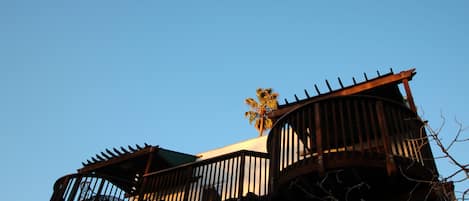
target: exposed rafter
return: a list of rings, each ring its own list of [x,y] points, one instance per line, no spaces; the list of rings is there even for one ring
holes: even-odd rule
[[[83,167],[94,165],[98,163],[101,163],[121,157],[125,155],[131,154],[142,150],[150,147],[152,146],[145,143],[144,147],[138,146],[140,145],[135,145],[135,148],[129,145],[129,149],[128,150],[121,146],[120,151],[116,148],[112,148],[112,151],[108,149],[104,149],[106,150],[101,152],[102,153],[97,154],[84,162],[82,162]]]
[[[285,104],[279,106],[278,110],[272,112],[269,116],[274,119],[279,117],[289,111],[304,104],[314,101],[320,98],[324,98],[338,96],[354,95],[374,88],[387,85],[396,83],[396,84],[404,82],[406,80],[411,80],[415,74],[415,69],[406,70],[396,74],[390,68],[390,73],[382,74],[378,71],[376,71],[377,77],[371,78],[365,73],[363,73],[364,81],[358,83],[354,76],[352,78],[353,84],[345,87],[340,77],[337,78],[340,88],[337,89],[333,89],[328,80],[324,80],[327,86],[328,91],[323,93],[320,91],[318,86],[314,83],[314,88],[318,95],[310,97],[308,92],[305,88],[306,99],[300,99],[295,93],[294,97],[294,101],[289,101],[285,98]]]

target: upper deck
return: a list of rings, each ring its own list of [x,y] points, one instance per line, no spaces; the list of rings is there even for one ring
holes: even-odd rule
[[[365,81],[348,86],[344,86],[339,78],[341,88],[333,90],[326,80],[330,92],[322,93],[315,87],[318,95],[312,97],[305,91],[307,98],[300,101],[295,94],[296,101],[282,105],[269,116],[276,121],[269,135],[195,155],[186,154],[147,145],[143,147],[107,150],[87,161],[77,174],[67,175],[56,182],[51,201],[95,200],[178,201],[255,200],[270,200],[285,192],[286,187],[302,179],[316,180],[326,173],[332,171],[359,168],[378,172],[380,178],[401,174],[404,166],[407,174],[416,178],[431,179],[437,172],[422,121],[417,114],[408,82],[416,74],[413,69],[395,74],[392,72],[370,79],[365,75]],[[403,84],[406,95],[405,99],[399,89],[398,84]]]
[[[389,175],[396,174],[400,165],[404,166],[410,164],[436,171],[435,165],[422,122],[418,116],[404,104],[376,97],[362,96],[345,96],[324,99],[306,104],[286,114],[276,122],[269,134],[268,147],[272,162],[271,171],[273,175],[275,186],[280,186],[302,175],[313,173],[322,174],[327,171],[341,169],[366,167],[383,168]]]

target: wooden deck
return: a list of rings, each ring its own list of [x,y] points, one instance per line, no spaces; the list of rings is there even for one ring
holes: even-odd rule
[[[363,167],[381,167],[390,175],[396,173],[398,167],[395,158],[403,158],[413,161],[423,167],[435,170],[435,166],[422,122],[416,114],[404,104],[375,97],[359,96],[346,96],[326,99],[304,105],[286,114],[278,120],[269,134],[268,149],[271,156],[271,170],[274,186],[282,186],[284,182],[290,181],[296,177],[309,173],[321,173],[340,168]]]
[[[422,121],[416,113],[416,109],[408,83],[415,74],[415,68],[395,74],[392,72],[370,79],[365,75],[366,82],[356,82],[353,77],[353,85],[344,87],[339,77],[340,89],[333,90],[326,79],[329,92],[323,93],[315,86],[318,95],[311,98],[305,89],[306,99],[301,100],[295,95],[296,102],[283,104],[269,116],[276,121],[267,138],[267,153],[242,150],[199,161],[194,156],[150,146],[107,150],[86,161],[78,173],[62,177],[56,183],[51,201],[99,201],[103,200],[116,201],[233,201],[334,200],[408,200],[410,191],[415,192],[411,200],[440,200],[434,192],[428,194],[430,187],[428,183],[418,184],[407,177],[430,181],[435,180],[438,174]],[[397,85],[403,83],[406,94],[405,100]]]
[[[137,180],[133,182],[122,181],[116,178],[98,174],[86,174],[80,173],[66,176],[58,180],[55,185],[53,195],[50,201],[82,201],[87,200],[99,201],[108,199],[112,201],[193,201],[250,200],[267,200],[270,194],[269,187],[269,155],[265,153],[242,150],[205,160],[186,164],[172,168],[146,174],[141,181]]]

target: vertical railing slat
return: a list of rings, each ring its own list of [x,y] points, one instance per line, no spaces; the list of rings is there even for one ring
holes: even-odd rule
[[[239,179],[238,198],[242,199],[241,198],[243,197],[244,185],[244,181],[245,161],[245,153],[241,154],[240,159],[241,159],[239,167]]]

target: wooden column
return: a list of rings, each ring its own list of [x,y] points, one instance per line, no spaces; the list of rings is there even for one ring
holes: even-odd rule
[[[146,165],[143,175],[140,175],[143,177],[143,181],[140,184],[139,188],[140,188],[138,197],[138,201],[143,201],[143,197],[145,196],[144,187],[146,187],[148,182],[147,176],[146,178],[145,175],[149,173],[150,173],[152,161],[153,161],[153,156],[155,151],[155,147],[150,147],[149,154]]]
[[[392,175],[397,171],[392,153],[389,147],[390,147],[389,140],[389,134],[384,111],[383,104],[380,100],[376,104],[376,108],[379,127],[381,131],[384,149],[386,160],[386,167],[388,175]]]
[[[322,141],[322,136],[321,121],[321,117],[319,103],[315,103],[314,106],[314,113],[315,124],[316,142],[318,158],[319,172],[321,175],[324,174],[325,171],[323,154]]]
[[[402,81],[406,92],[407,100],[409,104],[410,108],[412,111],[417,112],[417,111],[413,98],[410,88],[407,77],[406,79],[402,79],[404,80]]]
[[[270,165],[269,170],[270,179],[269,180],[270,185],[269,186],[269,190],[270,192],[274,192],[277,187],[277,182],[279,174],[280,168],[280,141],[279,139],[281,135],[281,131],[279,134],[278,130],[280,130],[276,127],[274,127],[271,132],[270,134],[272,138],[272,140],[271,144],[266,146],[271,146],[271,158],[269,164]]]

